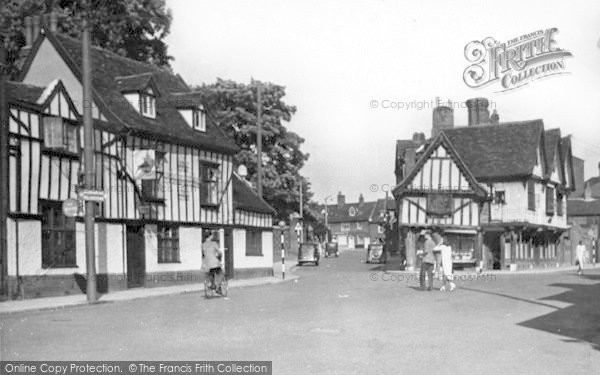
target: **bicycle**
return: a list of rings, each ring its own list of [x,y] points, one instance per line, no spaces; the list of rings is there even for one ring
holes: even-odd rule
[[[228,293],[228,282],[226,277],[224,273],[221,268],[220,272],[222,276],[221,281],[219,285],[214,285],[213,287],[214,282],[214,278],[216,274],[211,272],[207,273],[204,282],[204,292],[206,298],[212,298],[215,294],[219,294],[223,297],[226,297]]]

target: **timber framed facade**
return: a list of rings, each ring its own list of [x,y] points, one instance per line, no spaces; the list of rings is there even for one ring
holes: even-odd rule
[[[466,101],[470,112],[469,119],[480,119],[464,127],[454,127],[451,108],[443,106],[434,109],[433,138],[427,140],[422,136],[415,135],[412,140],[397,141],[396,175],[399,182],[393,191],[398,205],[401,252],[406,258],[409,268],[417,265],[416,250],[424,244],[418,240],[421,229],[432,229],[445,235],[453,250],[454,265],[490,269],[512,269],[539,267],[554,267],[569,261],[563,255],[569,227],[566,218],[568,194],[574,190],[572,155],[569,137],[561,138],[560,129],[545,130],[542,120],[501,123],[487,112],[487,100],[479,98]],[[440,120],[436,112],[451,113]]]
[[[274,210],[234,173],[233,155],[239,150],[204,112],[203,104],[178,75],[92,47],[93,81],[93,99],[95,178],[95,188],[104,191],[105,200],[96,204],[95,220],[96,260],[99,292],[142,286],[147,287],[180,283],[203,282],[201,243],[203,231],[218,231],[228,277],[272,276],[272,219]],[[3,277],[8,287],[8,297],[18,296],[31,297],[82,293],[85,286],[85,246],[82,204],[76,217],[65,217],[61,203],[68,199],[77,199],[83,172],[83,137],[81,93],[81,42],[42,29],[23,65],[19,82],[8,82],[9,130],[9,207],[7,227],[8,254],[5,260],[8,271]],[[253,244],[261,248],[248,255],[245,248],[247,229],[253,233]],[[241,197],[235,186],[245,184]]]

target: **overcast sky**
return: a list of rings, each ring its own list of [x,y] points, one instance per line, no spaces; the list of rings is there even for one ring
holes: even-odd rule
[[[367,200],[383,197],[382,185],[395,183],[394,162],[395,139],[409,138],[417,131],[429,134],[431,127],[431,102],[438,96],[444,100],[462,101],[477,96],[487,97],[498,111],[501,121],[515,121],[543,118],[546,129],[559,127],[564,135],[573,134],[574,154],[585,160],[587,178],[598,175],[600,156],[600,1],[533,1],[524,6],[524,1],[483,2],[479,1],[425,2],[401,0],[389,1],[223,1],[167,0],[174,17],[168,41],[170,54],[176,57],[172,67],[190,84],[212,83],[219,77],[247,83],[253,78],[286,86],[286,102],[297,106],[298,111],[287,127],[305,138],[304,151],[311,155],[302,173],[310,179],[316,199],[321,200],[342,190],[348,201],[356,201],[362,192]],[[477,89],[469,88],[463,81],[463,72],[469,64],[464,55],[465,44],[492,36],[502,42],[539,30],[558,27],[555,39],[559,47],[570,51],[574,56],[565,60],[568,75],[560,75],[536,81],[518,90],[501,93],[497,84]],[[414,103],[411,108],[400,110],[382,107],[384,101]],[[466,108],[455,110],[455,125],[467,125]],[[377,101],[378,107],[373,109],[371,101]]]

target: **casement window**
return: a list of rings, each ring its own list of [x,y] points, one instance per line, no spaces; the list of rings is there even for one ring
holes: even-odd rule
[[[358,230],[362,230],[362,223],[358,222],[356,222],[356,229]]]
[[[218,205],[219,201],[218,196],[218,183],[219,169],[218,165],[210,164],[200,164],[200,175],[201,179],[200,192],[200,201],[201,205]]]
[[[156,151],[155,154],[155,179],[141,179],[141,194],[142,200],[147,201],[163,201],[165,197],[164,192],[164,174],[165,154],[164,152]]]
[[[553,215],[554,213],[554,207],[555,189],[547,186],[546,191],[546,211],[547,215]]]
[[[350,231],[350,223],[342,223],[341,226],[341,230],[346,232],[349,231]]]
[[[144,116],[150,118],[156,118],[156,99],[152,90],[150,88],[145,92],[140,93],[140,113]]]
[[[173,225],[159,224],[157,229],[158,247],[158,263],[180,263],[179,240],[179,230],[178,226]]]
[[[49,149],[65,151],[72,153],[79,153],[79,132],[78,126],[66,121],[60,117],[47,116],[43,118],[43,126],[44,144],[45,148]]]
[[[246,229],[246,256],[262,256],[262,232],[259,230]]]
[[[556,210],[557,216],[563,216],[563,196],[561,193],[557,191],[556,194]]]
[[[192,125],[193,129],[204,132],[206,131],[206,117],[205,113],[203,109],[194,109],[192,112]]]
[[[501,205],[506,204],[505,195],[505,191],[495,191],[494,194],[494,203],[497,204]]]
[[[76,260],[75,218],[66,217],[63,213],[61,201],[40,201],[40,208],[42,215],[42,268],[77,267]]]
[[[536,202],[535,185],[534,181],[528,181],[527,185],[528,201],[528,210],[535,211],[536,209]]]

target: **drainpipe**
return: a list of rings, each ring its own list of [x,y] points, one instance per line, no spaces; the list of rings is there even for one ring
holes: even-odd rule
[[[4,41],[0,38],[0,261],[1,265],[0,274],[0,295],[8,296],[8,262],[7,221],[9,205],[8,198],[9,187],[8,176],[8,136],[9,131],[8,116],[8,102],[6,89],[7,73],[7,51],[4,45]]]

